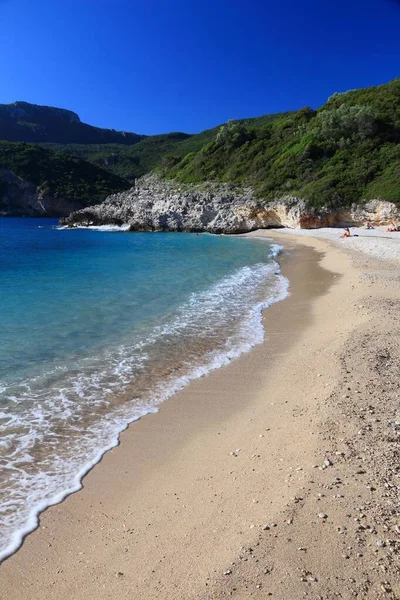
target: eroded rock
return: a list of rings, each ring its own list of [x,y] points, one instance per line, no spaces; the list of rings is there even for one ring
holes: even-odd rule
[[[368,220],[376,224],[382,224],[399,217],[399,212],[394,204],[377,200],[361,205],[354,205],[347,210],[322,209],[318,210],[309,206],[299,197],[287,196],[268,202],[256,197],[252,188],[236,188],[229,184],[216,184],[210,183],[198,185],[181,184],[175,181],[163,180],[154,175],[142,177],[130,190],[109,196],[103,203],[80,210],[61,220],[61,224],[69,226],[128,225],[131,231],[186,231],[218,233],[242,233],[262,228],[282,227],[297,228],[314,228],[347,225],[351,226],[363,224]]]

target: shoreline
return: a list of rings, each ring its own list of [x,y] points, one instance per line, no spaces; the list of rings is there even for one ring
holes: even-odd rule
[[[304,595],[297,578],[289,588],[281,568],[256,567],[255,548],[261,552],[266,538],[279,541],[284,522],[281,517],[311,483],[315,456],[319,455],[321,468],[333,451],[322,447],[323,434],[319,424],[322,399],[333,393],[340,376],[339,355],[348,332],[369,321],[362,310],[345,314],[350,305],[345,284],[356,281],[357,275],[344,254],[323,242],[288,240],[266,231],[266,237],[280,239],[293,253],[279,259],[283,274],[289,276],[292,295],[264,311],[265,342],[240,358],[192,383],[160,407],[159,412],[141,419],[122,434],[120,446],[108,452],[84,480],[83,490],[69,497],[61,504],[50,508],[42,515],[40,528],[28,537],[21,550],[4,562],[0,570],[0,583],[8,598],[51,598],[56,593],[59,598],[140,598],[217,598],[230,595],[240,598],[250,595],[261,598],[270,593],[279,598],[300,598]],[[297,563],[308,553],[297,550]],[[318,253],[304,246],[308,244],[318,248]],[[321,586],[315,580],[313,590]]]
[[[121,434],[128,428],[141,419],[158,412],[159,406],[184,389],[194,381],[207,375],[212,372],[221,368],[249,352],[264,339],[263,312],[272,305],[285,299],[288,294],[288,280],[281,276],[280,265],[275,261],[283,247],[275,244],[269,244],[272,252],[270,257],[272,270],[279,279],[279,283],[274,290],[268,290],[268,295],[252,307],[251,330],[254,339],[249,336],[226,349],[214,349],[208,358],[204,355],[203,360],[194,365],[185,373],[178,376],[174,379],[164,381],[163,389],[159,388],[159,397],[152,402],[145,402],[126,411],[125,419],[122,415],[118,427],[116,425],[112,436],[107,444],[96,451],[93,457],[88,457],[86,461],[80,465],[70,482],[69,486],[54,494],[51,498],[36,505],[31,510],[26,525],[19,528],[14,534],[6,549],[0,551],[0,565],[18,551],[23,544],[25,539],[38,528],[42,514],[50,508],[63,502],[71,495],[80,491],[83,487],[83,480],[102,460],[106,453],[120,445]],[[246,329],[242,324],[241,328]]]

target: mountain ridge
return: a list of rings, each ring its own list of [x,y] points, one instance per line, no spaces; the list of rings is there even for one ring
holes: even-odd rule
[[[78,114],[67,109],[29,103],[24,101],[17,101],[10,104],[0,104],[0,139],[15,142],[40,143],[50,142],[67,143],[119,143],[125,145],[134,144],[147,137],[139,134],[96,127],[82,122]]]
[[[19,177],[35,178],[34,184],[48,189],[49,180],[44,177],[50,174],[50,187],[55,198],[70,196],[76,200],[83,190],[81,203],[95,204],[101,202],[107,192],[111,194],[128,189],[141,177],[151,172],[157,173],[158,178],[185,184],[200,184],[206,186],[232,184],[238,188],[249,187],[262,204],[289,196],[296,198],[317,210],[329,207],[337,209],[372,200],[379,200],[400,203],[400,78],[382,85],[334,94],[317,110],[307,107],[294,111],[232,121],[197,134],[177,132],[155,136],[134,136],[121,143],[120,132],[100,129],[81,123],[78,115],[72,111],[50,107],[42,107],[22,102],[7,106],[8,118],[11,110],[14,126],[23,128],[25,135],[42,135],[40,127],[55,126],[48,136],[58,141],[29,145],[21,143],[7,148],[5,141],[0,142],[0,166],[10,169]],[[84,127],[84,143],[64,143],[61,139],[73,139],[77,127]],[[104,131],[117,136],[118,142],[104,142]],[[1,110],[5,105],[0,106],[0,139],[7,136],[1,116]],[[73,164],[80,183],[71,172],[62,172]],[[89,133],[102,142],[92,143]],[[58,173],[51,170],[51,163],[57,164]],[[35,169],[35,159],[40,162],[40,169]],[[32,117],[37,122],[20,121]]]

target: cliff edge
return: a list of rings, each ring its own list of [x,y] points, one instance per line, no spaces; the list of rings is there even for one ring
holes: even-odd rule
[[[351,226],[363,224],[368,220],[376,224],[385,224],[400,217],[397,206],[390,202],[375,200],[338,210],[330,208],[317,209],[306,204],[302,199],[290,195],[268,202],[257,198],[251,187],[240,188],[227,184],[182,184],[175,181],[161,179],[154,175],[150,175],[137,180],[135,186],[127,191],[111,195],[102,203],[79,210],[60,220],[60,224],[71,227],[109,225],[127,225],[131,231],[186,231],[220,233],[241,233],[268,227],[313,228],[347,225]]]

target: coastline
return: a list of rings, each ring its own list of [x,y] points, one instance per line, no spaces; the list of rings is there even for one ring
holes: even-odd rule
[[[298,579],[284,583],[285,573],[305,560],[324,562],[321,544],[336,543],[338,532],[317,535],[317,558],[295,548],[296,561],[283,567],[289,548],[282,555],[282,569],[256,562],[254,547],[261,552],[271,541],[279,540],[291,525],[283,514],[303,503],[304,487],[313,489],[312,476],[334,476],[330,469],[313,470],[317,455],[320,467],[333,454],[333,442],[324,447],[324,430],[319,423],[324,400],[334,393],[341,375],[340,354],[349,332],[368,323],[370,315],[363,310],[354,310],[354,301],[365,293],[349,258],[323,241],[284,239],[284,245],[291,251],[279,261],[291,285],[291,295],[264,312],[266,342],[224,367],[192,383],[160,407],[159,413],[142,418],[121,435],[121,446],[110,451],[85,479],[83,490],[42,514],[40,528],[28,537],[20,550],[0,567],[0,583],[7,599],[66,598],[176,598],[265,597],[266,592],[283,599],[305,596]],[[313,592],[328,583],[319,576],[312,583],[305,577]],[[279,562],[279,547],[267,560]],[[313,535],[318,527],[317,521],[304,536]],[[266,232],[266,236],[282,240],[282,236]],[[237,559],[240,554],[252,560]]]
[[[149,414],[158,411],[157,407],[191,382],[228,363],[261,342],[264,337],[264,328],[262,324],[262,310],[287,296],[288,281],[280,273],[280,269],[274,258],[281,248],[277,245],[234,240],[230,238],[221,241],[241,253],[246,245],[253,250],[251,260],[264,259],[267,247],[269,262],[259,269],[241,268],[229,277],[221,279],[204,293],[191,295],[190,306],[182,304],[184,321],[197,328],[199,339],[203,334],[201,322],[208,311],[214,312],[216,318],[210,334],[221,340],[223,344],[208,345],[208,352],[204,348],[202,357],[190,355],[191,347],[186,345],[187,352],[182,356],[182,352],[174,353],[174,340],[168,335],[174,327],[174,320],[164,330],[167,339],[166,358],[162,366],[161,381],[156,370],[152,372],[152,378],[142,381],[134,375],[133,381],[123,371],[115,382],[115,394],[113,400],[116,406],[123,389],[121,409],[118,414],[103,416],[103,427],[98,426],[97,436],[86,440],[84,426],[79,433],[82,444],[86,444],[86,453],[75,460],[75,453],[70,450],[66,468],[60,473],[65,477],[50,478],[42,487],[38,486],[30,496],[29,509],[24,512],[25,505],[15,517],[12,537],[7,537],[11,528],[0,527],[0,563],[19,549],[24,538],[37,528],[39,517],[46,509],[61,502],[71,494],[79,491],[84,477],[98,464],[105,453],[119,444],[119,436],[129,425]],[[225,336],[218,334],[218,320],[223,321],[236,315],[234,330],[225,328]],[[260,285],[266,288],[258,295],[254,295],[252,303],[249,296],[248,285],[256,291]],[[57,470],[57,464],[52,468],[49,459],[43,467],[44,476]],[[249,309],[240,321],[237,314],[244,302]],[[141,402],[130,401],[130,397],[135,398],[140,387],[144,391]],[[66,433],[63,446],[67,444],[73,430]],[[106,370],[113,357],[109,355],[102,371]],[[161,343],[162,332],[155,332],[156,338]],[[89,394],[82,406],[94,399]],[[224,301],[218,302],[219,295],[225,295]],[[4,482],[5,497],[7,492],[7,478]],[[50,390],[57,395],[57,387]],[[15,528],[18,516],[20,526]],[[180,329],[182,335],[185,340],[185,332]],[[109,386],[106,376],[106,391]],[[169,357],[169,368],[165,367]],[[218,241],[215,235],[211,240]],[[101,386],[97,393],[101,395]]]

